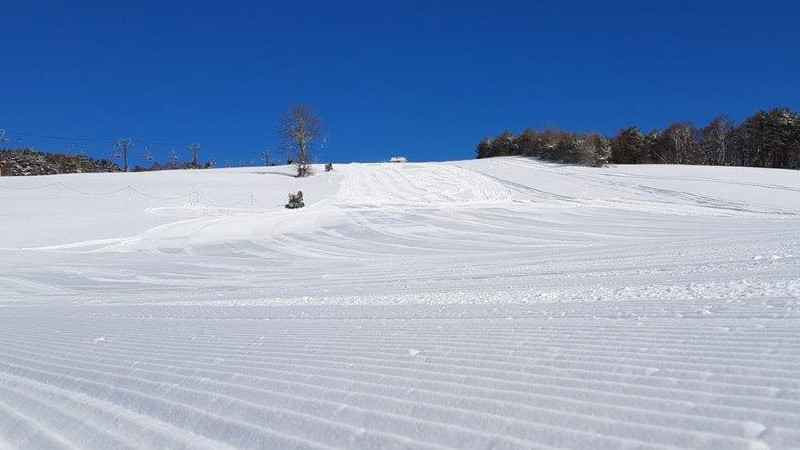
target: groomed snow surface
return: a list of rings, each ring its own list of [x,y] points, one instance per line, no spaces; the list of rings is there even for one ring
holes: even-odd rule
[[[0,448],[593,448],[800,449],[800,172],[749,168],[668,166],[570,167],[518,157],[448,163],[336,165],[334,171],[298,181],[287,167],[11,178],[0,178]],[[283,209],[289,191],[304,190],[306,209]]]

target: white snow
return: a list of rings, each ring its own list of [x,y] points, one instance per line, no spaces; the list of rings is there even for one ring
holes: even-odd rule
[[[669,166],[570,167],[516,157],[447,163],[349,164],[301,181],[290,176],[290,167],[0,178],[0,448],[692,448],[800,448],[800,172],[749,168]],[[288,191],[305,193],[306,209],[285,210]]]

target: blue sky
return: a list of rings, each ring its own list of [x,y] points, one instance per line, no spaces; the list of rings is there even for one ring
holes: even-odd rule
[[[596,131],[610,135],[630,123],[648,129],[687,119],[701,125],[724,112],[737,121],[760,109],[783,105],[800,111],[800,1],[670,1],[666,2],[612,1],[593,2],[364,0],[264,1],[0,1],[0,126],[20,141],[51,151],[81,150],[98,157],[109,155],[110,141],[25,137],[13,132],[76,138],[134,138],[139,156],[147,140],[156,159],[165,160],[173,148],[184,158],[189,158],[183,144],[198,142],[204,147],[200,159],[214,158],[219,164],[255,161],[262,150],[277,148],[276,122],[291,104],[310,104],[325,121],[327,138],[319,161],[380,161],[401,153],[413,160],[469,159],[481,137],[502,131],[555,126],[575,131]]]

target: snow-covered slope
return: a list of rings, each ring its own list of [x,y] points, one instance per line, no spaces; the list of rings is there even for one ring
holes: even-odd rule
[[[448,163],[337,165],[334,171],[298,181],[284,167],[130,174],[67,175],[32,178],[0,178],[0,408],[0,447],[177,448],[396,447],[513,448],[799,448],[800,438],[800,172],[722,167],[626,166],[597,169],[548,164],[518,157]],[[285,210],[286,193],[302,188],[308,207]]]

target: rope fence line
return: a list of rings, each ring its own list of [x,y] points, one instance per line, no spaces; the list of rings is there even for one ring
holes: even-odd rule
[[[194,193],[199,204],[201,198],[209,203],[213,204],[211,205],[215,204],[215,202],[209,199],[198,191],[195,191]]]
[[[55,182],[37,186],[14,187],[5,185],[0,183],[0,189],[16,191],[28,191],[41,190],[49,188],[62,188],[78,194],[90,196],[109,196],[125,192],[129,198],[135,193],[142,197],[156,200],[171,201],[185,199],[190,203],[217,205],[223,206],[219,202],[212,200],[198,190],[175,196],[160,196],[146,193],[130,185],[125,186],[115,190],[106,192],[91,192],[78,189],[60,182]],[[249,193],[245,198],[231,204],[230,207],[235,207],[244,205],[248,205],[254,207],[260,205],[253,193]],[[58,190],[57,195],[62,191]]]
[[[31,187],[17,187],[5,186],[1,184],[0,183],[0,188],[10,190],[37,190],[42,189],[60,184],[60,182],[56,182],[58,183],[51,183],[39,186]]]
[[[191,193],[170,197],[166,197],[149,194],[143,192],[129,185],[126,188],[133,192],[135,192],[143,197],[148,198],[159,200],[165,200],[169,201],[174,200],[185,198],[193,194],[198,191],[189,192]]]
[[[248,196],[249,197],[233,204],[232,206],[238,206],[245,203],[245,202],[249,202],[251,207],[252,206],[258,206],[259,204],[255,197],[254,197],[252,193]]]

